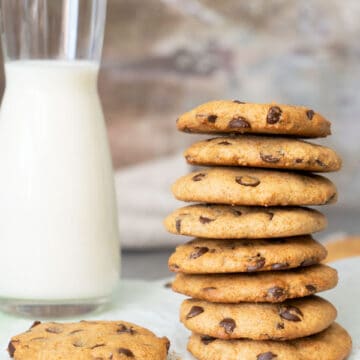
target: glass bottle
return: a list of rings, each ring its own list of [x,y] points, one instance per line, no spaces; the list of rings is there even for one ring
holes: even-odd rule
[[[108,302],[119,278],[120,259],[117,217],[111,160],[103,114],[97,90],[97,80],[103,40],[107,0],[1,0],[1,30],[5,67],[6,87],[0,110],[0,306],[2,310],[34,316],[65,316],[78,314],[93,310]]]

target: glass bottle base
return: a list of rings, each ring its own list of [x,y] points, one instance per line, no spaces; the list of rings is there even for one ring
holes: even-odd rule
[[[89,313],[101,310],[109,304],[111,297],[100,297],[102,298],[74,300],[59,300],[61,301],[51,300],[47,301],[16,299],[8,299],[0,298],[0,311],[14,315],[36,319],[75,317]]]

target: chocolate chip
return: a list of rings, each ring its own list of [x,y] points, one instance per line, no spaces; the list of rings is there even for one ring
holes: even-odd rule
[[[266,154],[260,153],[260,157],[264,162],[271,163],[276,163],[280,161],[280,158],[278,157],[276,157],[270,154]]]
[[[277,106],[273,106],[269,109],[266,120],[268,124],[274,124],[278,122],[279,122],[282,112],[282,110]]]
[[[269,211],[265,212],[268,214],[270,222],[273,218],[275,216],[273,215],[275,214]]]
[[[203,255],[209,251],[209,248],[207,247],[195,247],[195,251],[190,254],[189,258],[192,259],[196,259]]]
[[[246,103],[238,100],[233,100],[234,103],[240,104],[244,104]]]
[[[313,265],[318,263],[318,260],[314,258],[308,258],[310,259],[305,259],[305,260],[301,262],[300,266],[303,267],[305,267]]]
[[[253,272],[258,270],[264,267],[266,261],[264,257],[258,257],[255,259],[255,263],[251,265],[248,265],[246,270],[249,272]]]
[[[105,343],[101,343],[103,344],[97,344],[89,348],[91,349],[95,349],[96,348],[105,346]]]
[[[316,288],[315,286],[311,284],[307,284],[305,287],[309,292],[314,293],[315,293],[317,289]]]
[[[172,286],[172,282],[168,282],[164,284],[164,287],[167,288],[171,288]]]
[[[209,291],[216,290],[218,289],[215,287],[206,287],[201,290],[205,291]]]
[[[262,353],[258,355],[257,356],[257,360],[269,360],[276,359],[277,357],[277,355],[271,352],[265,352],[267,353]]]
[[[240,116],[236,117],[235,117],[229,122],[228,127],[230,129],[242,129],[251,128],[251,127],[250,123],[243,117]]]
[[[284,323],[277,323],[276,328],[276,329],[281,330],[279,329],[284,329],[285,325],[284,327]]]
[[[30,328],[31,329],[41,324],[41,321],[34,321]]]
[[[279,308],[279,313],[280,317],[286,320],[296,322],[303,320],[300,318],[303,316],[303,312],[302,314],[301,310],[294,306],[286,305],[281,305]]]
[[[236,328],[236,324],[234,320],[230,318],[224,318],[219,324],[220,326],[224,328],[226,334],[232,334],[235,328]]]
[[[315,114],[313,110],[308,110],[307,109],[306,114],[309,120],[312,120],[314,115]]]
[[[192,133],[192,131],[189,127],[185,126],[182,130],[183,132],[188,133]]]
[[[320,159],[317,159],[315,160],[316,164],[317,164],[322,167],[326,167],[326,164],[321,161]]]
[[[193,182],[194,181],[200,181],[204,179],[206,175],[205,173],[199,173],[195,175],[192,177]]]
[[[298,157],[295,161],[297,164],[298,162],[298,164],[303,162],[303,159],[299,158]]]
[[[239,176],[235,178],[235,181],[239,184],[243,185],[244,186],[248,186],[255,187],[259,185],[260,184],[260,180],[257,178],[253,176],[249,176],[245,175],[246,176]]]
[[[13,357],[15,353],[16,349],[15,345],[13,345],[19,342],[18,340],[11,340],[8,345],[8,346],[7,350],[11,358],[12,357]]]
[[[276,264],[272,264],[271,267],[272,270],[278,270],[285,269],[289,267],[289,264],[287,263],[274,263]]]
[[[60,328],[56,327],[48,327],[50,328],[46,328],[45,331],[49,333],[55,334],[59,334],[63,332],[64,331]]]
[[[199,220],[202,224],[207,224],[215,220],[215,219],[208,218],[208,217],[201,216],[200,215]]]
[[[284,297],[285,293],[285,290],[283,288],[275,286],[269,289],[268,290],[268,295],[273,298],[277,300],[278,300]]]
[[[118,324],[119,328],[117,329],[117,333],[119,334],[123,333],[127,333],[133,335],[137,332],[132,328],[134,327],[128,327],[123,324]]]
[[[219,141],[218,145],[231,145],[231,143],[225,140],[220,142]]]
[[[182,220],[181,219],[177,219],[175,223],[176,230],[179,234],[181,230],[181,224]]]
[[[189,319],[197,316],[204,312],[204,309],[202,307],[198,306],[193,306],[190,310],[188,314],[186,315],[186,319]]]
[[[205,345],[207,345],[212,342],[216,340],[216,338],[205,335],[206,336],[201,336],[201,342]]]
[[[118,351],[119,354],[122,354],[128,357],[135,357],[133,353],[128,349],[124,348],[119,348]]]
[[[215,123],[217,119],[217,115],[209,115],[207,118],[208,122],[213,123]]]
[[[232,209],[233,214],[237,216],[241,216],[242,214],[242,212],[240,210]]]

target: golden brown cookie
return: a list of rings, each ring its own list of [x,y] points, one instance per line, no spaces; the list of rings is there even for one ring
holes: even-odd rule
[[[330,122],[321,115],[306,107],[298,106],[283,105],[274,103],[268,104],[261,104],[243,103],[239,101],[221,100],[205,103],[182,115],[177,121],[177,128],[182,131],[190,133],[243,133],[278,134],[291,135],[299,137],[324,137],[331,134],[330,126]]]
[[[46,360],[70,360],[104,359],[121,360],[125,359],[162,360],[166,359],[169,346],[169,341],[166,337],[160,338],[156,337],[152,332],[139,326],[129,323],[121,321],[83,321],[79,323],[45,323],[35,322],[31,328],[26,332],[13,337],[8,346],[9,355],[16,360]]]
[[[238,166],[244,166],[266,168],[273,168],[320,172],[338,171],[341,166],[341,159],[336,152],[329,148],[304,141],[296,139],[277,137],[242,135],[235,137],[220,137],[197,142],[192,145],[185,151],[184,155],[188,163],[195,165]]]
[[[260,207],[201,204],[197,204],[180,208],[176,210],[165,219],[165,227],[171,233],[197,237],[222,239],[243,238],[267,238],[293,236],[313,233],[325,229],[327,225],[327,221],[324,215],[317,211],[309,208],[295,207],[278,207],[268,208]]]
[[[295,205],[320,205],[335,202],[337,197],[337,191],[335,185],[328,179],[319,175],[308,175],[290,172],[271,170],[247,168],[233,168],[216,167],[212,168],[205,168],[179,178],[172,187],[173,193],[178,200],[190,202],[197,202],[216,203],[234,205],[284,206]]]
[[[343,360],[351,353],[352,342],[348,333],[338,323],[333,323],[329,328],[315,335],[303,338],[281,342],[277,341],[259,341],[240,339],[242,340],[225,340],[217,339],[204,335],[192,334],[188,344],[188,349],[198,360],[293,360]]]
[[[305,298],[288,300],[282,303],[275,304],[265,303],[250,303],[226,304],[212,303],[194,299],[188,299],[183,301],[180,311],[180,320],[188,329],[196,333],[223,339],[235,339],[246,338],[256,340],[287,340],[307,336],[318,333],[330,326],[335,319],[337,314],[336,310],[332,304],[322,298],[315,296],[310,296]]]
[[[170,256],[168,264],[171,271],[192,274],[209,274],[243,272],[253,272],[275,270],[282,270],[292,268],[308,266],[316,264],[325,259],[327,252],[323,245],[314,240],[310,235],[304,236],[274,239],[249,239],[226,240],[202,239],[195,239],[185,244],[178,246],[173,254]]]
[[[172,284],[173,290],[196,299],[220,303],[259,302],[282,302],[288,299],[303,297],[333,288],[337,285],[338,278],[336,270],[328,266],[319,264],[307,267],[281,271],[271,271],[252,274],[245,273],[196,275],[178,273]]]

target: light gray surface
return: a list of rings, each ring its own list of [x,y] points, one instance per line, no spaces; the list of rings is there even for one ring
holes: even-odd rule
[[[169,248],[149,251],[124,251],[122,258],[122,277],[129,279],[141,279],[148,280],[164,278],[172,275],[168,270],[167,265],[167,259],[175,247],[169,239]],[[321,240],[334,236],[339,236],[342,234],[360,234],[360,212],[349,209],[332,209],[328,208],[327,210],[321,209],[328,217],[329,225],[327,230],[315,235],[314,238]]]

